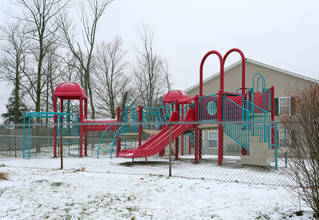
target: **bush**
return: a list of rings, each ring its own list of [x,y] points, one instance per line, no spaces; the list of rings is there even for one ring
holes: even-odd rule
[[[314,211],[314,217],[319,218],[319,83],[308,84],[304,89],[294,91],[293,95],[294,97],[293,114],[291,115],[281,116],[281,121],[283,122],[291,136],[291,144],[289,154],[289,166],[288,173],[299,187],[296,191],[302,200],[304,200],[309,207]]]

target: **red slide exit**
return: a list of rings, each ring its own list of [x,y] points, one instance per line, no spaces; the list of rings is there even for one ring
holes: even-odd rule
[[[120,157],[131,158],[148,157],[156,154],[163,150],[165,147],[169,145],[169,125],[167,125],[156,135],[150,138],[137,148],[135,149],[121,150],[117,157]],[[172,141],[173,141],[187,130],[192,128],[195,126],[192,124],[172,124]],[[184,120],[184,122],[194,122],[195,120],[195,110],[193,109],[189,109]],[[173,112],[172,117],[171,115],[170,121],[177,121],[178,113],[179,112]]]

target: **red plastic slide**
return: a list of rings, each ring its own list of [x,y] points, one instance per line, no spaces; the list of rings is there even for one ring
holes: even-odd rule
[[[119,157],[132,158],[144,157],[148,157],[156,154],[163,150],[165,147],[169,145],[169,131],[170,133],[169,125],[167,125],[156,135],[149,139],[145,141],[142,145],[135,149],[123,150],[121,150],[118,156]],[[191,124],[172,124],[172,140],[174,140],[181,135],[187,130],[193,127],[195,125]],[[195,120],[195,110],[193,109],[189,109],[184,120],[184,122],[194,122]],[[178,114],[177,112],[173,112],[172,117],[171,115],[170,121],[177,121]]]

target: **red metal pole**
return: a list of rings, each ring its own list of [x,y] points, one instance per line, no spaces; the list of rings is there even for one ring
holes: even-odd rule
[[[220,165],[222,164],[223,156],[223,126],[222,124],[218,124],[218,165]],[[223,121],[223,90],[221,90],[219,91],[218,104],[218,121],[221,122]]]
[[[271,93],[271,121],[275,121],[275,101],[274,103],[275,95],[274,87],[273,85],[270,89]],[[271,127],[271,142],[273,146],[275,143],[275,131],[274,124],[272,124]],[[274,149],[274,146],[273,147]]]
[[[83,137],[84,131],[83,133],[84,126],[80,125],[80,131],[79,138],[80,152],[80,157],[84,156],[83,155],[83,151],[82,153],[83,150],[83,146],[82,148],[83,142]]]
[[[202,159],[202,130],[199,130],[199,159]]]
[[[184,135],[181,135],[181,155],[184,155]],[[184,120],[184,104],[182,104],[182,117]]]
[[[221,55],[218,51],[212,50],[205,54],[205,55],[202,59],[200,66],[200,81],[199,92],[199,96],[203,96],[203,68],[205,61],[209,55],[214,54],[216,54],[218,57],[220,61],[220,89],[224,90],[224,64],[223,59]]]
[[[54,149],[53,148],[54,152],[54,158],[57,157],[57,127],[56,125],[57,121],[57,117],[58,116],[54,115],[54,147],[53,145]],[[57,112],[57,98],[58,97],[54,96],[54,112]]]
[[[84,119],[87,119],[87,99],[84,99],[84,106],[85,104],[84,108]],[[81,113],[82,115],[83,113],[83,111],[82,113],[83,109],[83,107]],[[83,100],[82,103],[81,105],[83,105]]]
[[[179,138],[177,137],[175,141],[175,160],[178,160],[179,146]],[[178,123],[180,120],[180,109],[179,104],[177,99],[176,102],[176,108],[175,108],[178,114]]]
[[[121,110],[119,105],[117,108],[117,122],[121,122]]]
[[[117,142],[116,156],[118,157],[119,154],[121,150],[121,139],[118,139]],[[117,122],[121,122],[121,110],[119,105],[117,108]],[[119,125],[116,126],[119,128]]]
[[[60,136],[60,143],[61,147],[60,150],[62,147],[63,142],[61,140],[63,140],[63,136],[62,138],[63,134],[63,130],[62,132],[63,128],[63,116],[60,116],[61,129],[60,133],[61,137]],[[63,99],[61,98],[60,112],[63,113],[64,109],[63,108],[64,102],[63,104]],[[61,151],[59,154],[61,155]]]
[[[143,107],[141,106],[139,106],[139,122],[140,122],[138,130],[139,136],[139,140],[138,140],[139,142],[139,146],[141,146],[142,140],[142,123],[141,125],[142,121],[142,115]]]
[[[242,95],[246,94],[245,93],[246,88],[245,85],[245,57],[243,53],[240,49],[234,48],[230,50],[224,55],[223,62],[225,64],[227,58],[230,53],[234,52],[238,52],[240,55],[242,59]],[[221,86],[221,88],[223,91],[224,89],[223,87],[223,90]]]
[[[194,149],[195,153],[195,161],[193,162],[198,163],[199,158],[199,154],[198,156],[199,153],[198,150],[199,152],[199,145],[198,140],[199,142],[198,136],[199,138],[199,132],[198,125],[195,125],[195,151]]]
[[[79,137],[80,153],[80,157],[84,156],[83,155],[83,138],[84,130],[83,132],[84,127],[83,122],[84,122],[83,115],[83,100],[81,96],[79,101],[80,103],[80,110],[79,115],[80,113],[79,117],[80,115],[80,133]],[[85,109],[86,111],[86,108]]]
[[[85,137],[84,142],[84,147],[85,145],[84,150],[84,156],[87,156],[87,148],[88,144],[87,137],[87,131],[85,131],[84,134]]]
[[[198,151],[199,145],[198,141],[199,133],[198,124],[196,124],[195,127],[195,150],[194,155],[195,153],[194,158],[195,156],[194,160],[194,163],[198,163]],[[195,122],[196,122],[200,121],[198,119],[198,107],[199,97],[200,96],[196,95],[194,100],[195,102]]]
[[[118,157],[119,154],[121,150],[121,139],[118,139],[117,141],[117,145],[116,156]]]

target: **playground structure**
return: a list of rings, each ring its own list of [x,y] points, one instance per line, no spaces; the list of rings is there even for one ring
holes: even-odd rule
[[[264,123],[274,121],[274,87],[266,88],[265,78],[259,73],[256,73],[253,78],[253,88],[246,88],[245,83],[245,59],[244,54],[237,48],[229,50],[223,58],[220,53],[214,50],[207,53],[203,58],[200,65],[200,75],[199,94],[194,97],[181,96],[167,99],[167,103],[175,102],[175,108],[169,120],[173,123],[172,130],[172,140],[175,141],[175,159],[178,159],[178,137],[187,132],[193,131],[195,139],[194,162],[197,164],[202,155],[202,131],[218,128],[218,164],[221,165],[223,158],[223,148],[224,134],[227,135],[242,147],[241,163],[244,164],[266,166],[273,161],[277,161],[277,151],[278,145],[276,142],[276,124]],[[159,153],[162,155],[165,148],[169,143],[169,126],[167,125],[162,128],[160,132],[147,140],[143,143],[139,142],[139,146],[135,149],[121,150],[117,149],[118,155],[116,156],[130,158],[147,157]],[[224,91],[224,64],[228,56],[233,52],[239,53],[242,59],[242,81],[241,94]],[[213,54],[217,55],[220,62],[220,89],[218,94],[208,95],[204,95],[203,90],[203,69],[206,59]],[[259,92],[259,81],[262,80],[262,90]],[[209,124],[209,122],[231,122],[227,123]],[[181,124],[175,124],[172,122],[186,122]],[[188,122],[198,122],[191,124]],[[186,109],[186,114],[180,114],[185,112]]]
[[[276,139],[277,131],[276,124],[268,123],[274,120],[274,87],[266,88],[265,78],[259,72],[253,76],[253,88],[245,88],[245,57],[241,50],[235,48],[230,50],[223,56],[217,51],[213,50],[206,53],[200,64],[199,89],[199,95],[190,98],[185,92],[178,90],[171,91],[164,97],[160,106],[139,106],[136,111],[132,100],[126,100],[125,108],[122,112],[119,106],[117,110],[117,119],[87,119],[87,95],[80,85],[74,82],[63,82],[54,90],[54,113],[49,113],[50,117],[54,117],[54,131],[53,156],[57,158],[57,148],[63,139],[75,139],[79,146],[79,157],[87,156],[87,132],[103,132],[98,146],[97,157],[103,152],[110,153],[111,157],[114,152],[117,157],[132,158],[146,158],[159,153],[162,157],[165,153],[165,149],[169,144],[171,128],[171,138],[175,143],[174,157],[178,160],[179,146],[179,136],[189,135],[189,152],[191,152],[191,145],[194,145],[194,162],[198,163],[202,156],[203,151],[202,134],[203,130],[218,129],[218,164],[222,165],[224,136],[227,135],[241,146],[241,163],[251,165],[266,166],[273,161],[277,161],[277,151],[278,145]],[[224,65],[228,56],[234,52],[240,53],[242,61],[242,84],[236,93],[224,91]],[[204,95],[203,86],[203,69],[206,59],[212,54],[216,55],[220,62],[220,91],[216,94]],[[59,127],[60,123],[69,118],[76,116],[78,124],[73,135],[63,132],[63,125]],[[79,110],[64,114],[65,106],[64,100],[79,100]],[[122,149],[124,140],[133,140],[135,148]],[[180,138],[181,144],[181,154],[184,155],[184,138]],[[263,85],[259,92],[259,81]],[[60,99],[60,107],[58,108],[58,99]],[[40,112],[37,116],[41,116]]]
[[[87,97],[86,93],[80,85],[74,82],[65,82],[58,85],[54,92],[54,112],[57,112],[57,103],[59,98],[61,107],[60,112],[64,112],[63,104],[64,100],[79,100],[79,133],[79,156],[82,157],[83,155],[83,141],[84,143],[84,156],[87,156],[87,132],[95,132],[104,131],[109,128],[110,130],[109,124],[113,124],[120,121],[120,117],[119,106],[118,109],[117,119],[109,119],[105,120],[93,119],[87,119]],[[57,155],[57,140],[59,135],[57,131],[58,131],[57,126],[54,126],[54,157],[58,156]],[[56,124],[58,121],[58,115],[54,115],[54,123]],[[65,136],[62,137],[65,138]]]

